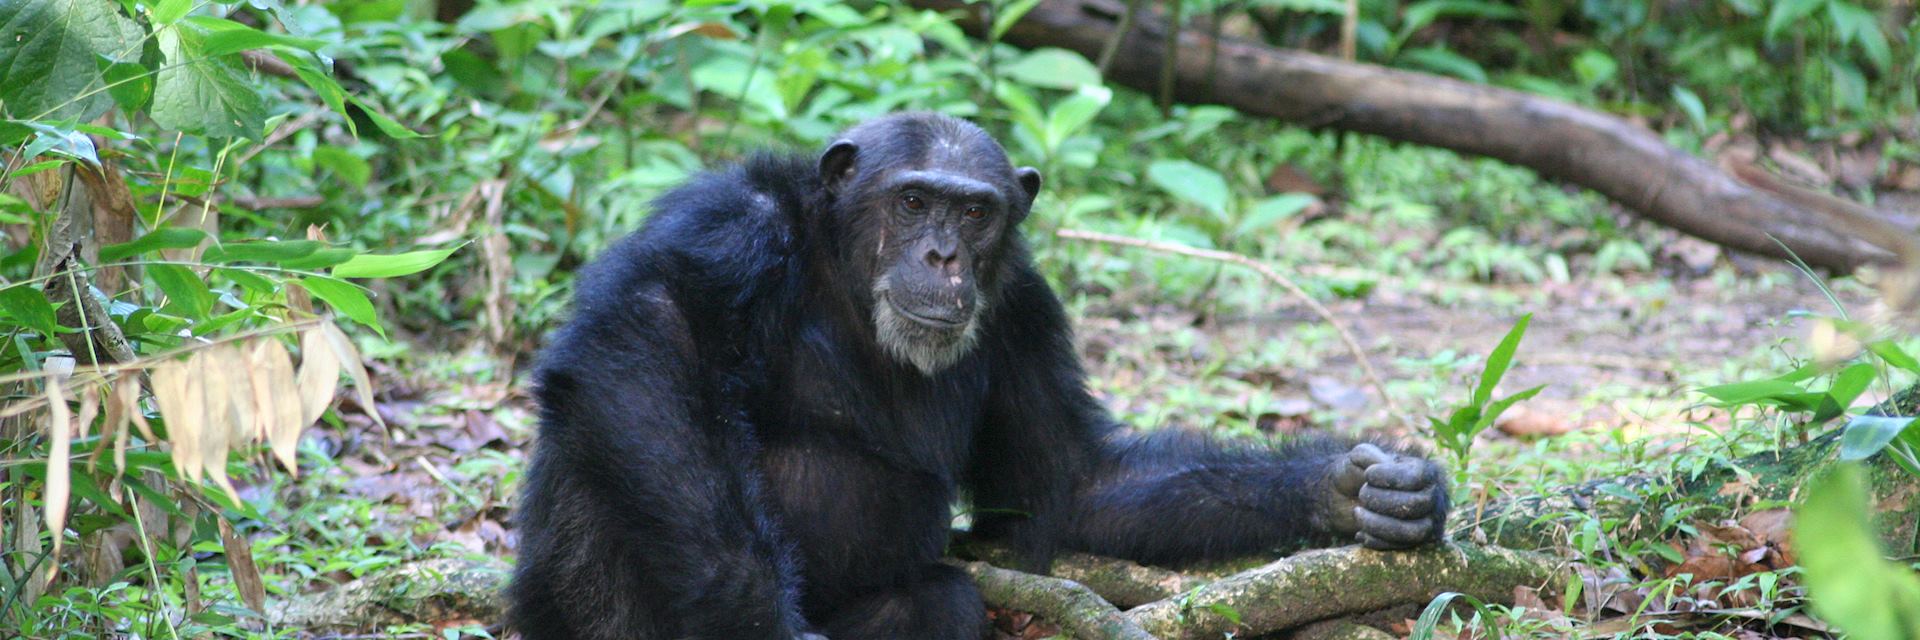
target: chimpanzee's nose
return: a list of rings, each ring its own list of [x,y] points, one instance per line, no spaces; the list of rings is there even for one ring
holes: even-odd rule
[[[951,250],[943,251],[937,248],[928,250],[924,257],[927,265],[943,272],[952,270],[956,266],[957,256],[957,250]]]

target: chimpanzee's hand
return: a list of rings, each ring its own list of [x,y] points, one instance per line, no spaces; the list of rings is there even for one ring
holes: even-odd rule
[[[1439,466],[1425,459],[1388,452],[1375,445],[1363,443],[1333,461],[1329,476],[1330,489],[1322,516],[1328,529],[1340,536],[1351,536],[1366,547],[1374,549],[1402,549],[1440,541],[1443,534],[1448,507],[1448,495]]]
[[[826,636],[815,633],[803,633],[795,640],[829,640]]]

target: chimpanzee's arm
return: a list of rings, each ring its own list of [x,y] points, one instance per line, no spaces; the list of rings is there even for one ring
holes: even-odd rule
[[[1281,447],[1228,448],[1197,433],[1168,431],[1142,436],[1116,433],[1103,445],[1100,468],[1080,491],[1067,544],[1079,550],[1155,563],[1223,559],[1277,549],[1285,550],[1360,542],[1374,548],[1402,548],[1435,541],[1442,534],[1447,497],[1438,467],[1423,459],[1396,454],[1372,445],[1328,439],[1310,440]]]
[[[805,623],[798,611],[796,569],[765,510],[751,459],[750,428],[709,412],[697,376],[701,369],[685,319],[661,286],[623,281],[618,294],[599,299],[582,296],[578,318],[560,332],[542,358],[537,391],[543,422],[519,511],[522,552],[510,592],[512,622],[527,639],[673,638],[790,640],[799,636]]]
[[[1170,431],[1141,437],[1122,431],[1086,389],[1065,315],[1040,276],[1022,271],[1006,286],[1003,308],[1019,312],[995,318],[987,347],[996,355],[992,399],[972,478],[979,533],[1009,536],[1029,550],[1040,544],[1047,553],[1060,546],[1143,561],[1164,563],[1225,558],[1279,548],[1360,542],[1376,548],[1401,548],[1438,540],[1443,530],[1447,497],[1439,468],[1424,459],[1393,453],[1371,445],[1322,439],[1279,448],[1225,446],[1197,434]]]

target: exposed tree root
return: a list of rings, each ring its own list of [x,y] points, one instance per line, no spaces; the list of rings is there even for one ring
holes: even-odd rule
[[[1155,636],[1148,634],[1135,621],[1087,587],[1071,580],[1004,569],[976,561],[960,565],[974,577],[985,601],[990,605],[1032,612],[1061,627],[1062,631],[1082,640],[1153,640]]]
[[[979,560],[955,562],[974,576],[988,605],[1036,613],[1078,640],[1145,640],[1155,638],[1217,638],[1230,631],[1244,637],[1298,628],[1309,624],[1408,604],[1422,605],[1441,592],[1458,591],[1492,602],[1506,602],[1516,587],[1548,584],[1562,564],[1546,556],[1491,547],[1454,545],[1411,552],[1376,552],[1355,546],[1306,552],[1213,580],[1086,554],[1070,554],[1056,563],[1055,572],[1089,577],[1098,587],[1063,577],[1038,575],[1000,568]],[[395,567],[320,593],[273,602],[267,617],[278,624],[306,627],[369,627],[414,622],[499,619],[502,603],[498,594],[509,573],[500,564],[452,560],[433,560]],[[1123,612],[1110,601],[1131,601],[1146,595],[1162,596]]]

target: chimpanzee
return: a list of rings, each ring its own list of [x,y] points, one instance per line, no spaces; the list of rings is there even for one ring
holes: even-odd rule
[[[1320,440],[1284,447],[1229,446],[1171,430],[1143,436],[1123,432],[1087,388],[1065,315],[1017,232],[1042,182],[1035,168],[1013,168],[1000,144],[972,123],[943,115],[911,113],[884,117],[853,127],[816,158],[766,154],[692,180],[661,198],[641,230],[612,247],[578,278],[573,318],[553,336],[534,373],[541,425],[519,510],[520,560],[509,593],[511,622],[527,639],[978,639],[987,628],[981,598],[966,574],[941,562],[956,500],[970,500],[975,534],[1008,542],[1037,568],[1062,548],[1159,563],[1216,559],[1268,550],[1354,541],[1383,550],[1439,541],[1449,503],[1438,466],[1422,458],[1370,444]]]

